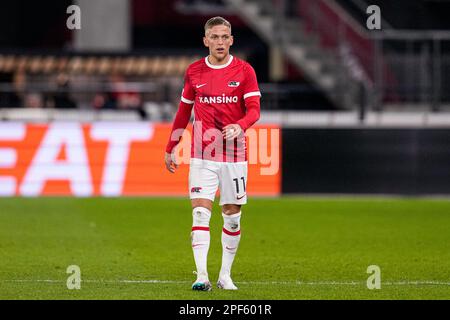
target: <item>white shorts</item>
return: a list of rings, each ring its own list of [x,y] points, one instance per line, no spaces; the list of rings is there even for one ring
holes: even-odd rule
[[[247,200],[246,191],[247,185],[247,162],[218,162],[193,158],[190,160],[189,181],[189,185],[190,199],[195,199],[202,198],[214,201],[218,187],[220,191],[220,205],[229,204],[234,204],[241,205],[246,204]]]

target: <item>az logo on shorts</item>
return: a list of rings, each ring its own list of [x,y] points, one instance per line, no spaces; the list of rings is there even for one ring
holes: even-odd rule
[[[202,188],[203,187],[192,187],[191,189],[191,193],[200,193]]]

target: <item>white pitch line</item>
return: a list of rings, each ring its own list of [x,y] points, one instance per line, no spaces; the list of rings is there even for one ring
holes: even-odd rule
[[[323,285],[327,286],[340,285],[348,285],[353,286],[362,285],[366,286],[366,281],[304,281],[252,281],[248,282],[244,281],[242,282],[236,282],[236,283],[253,285],[251,284],[271,285],[269,284],[293,285],[303,285],[318,286]],[[450,282],[423,280],[418,281],[389,281],[381,282],[382,285],[397,286],[412,286],[429,285],[433,285],[450,286]]]
[[[310,286],[366,286],[366,281],[297,281],[242,281],[240,282],[236,281],[236,284],[251,285],[294,285],[301,286],[303,285]],[[81,282],[88,283],[100,283],[135,284],[133,283],[142,284],[182,284],[191,283],[191,281],[161,280],[156,279],[146,280],[105,280],[81,279]],[[389,281],[381,282],[381,285],[394,286],[421,286],[425,285],[432,286],[450,286],[450,282],[427,280],[417,280],[415,281]],[[0,282],[12,282],[25,283],[29,282],[58,283],[66,283],[66,280],[42,279],[2,279]]]
[[[174,284],[189,283],[189,281],[185,281],[163,280],[94,280],[84,279],[86,280],[81,279],[81,282],[90,283],[131,283],[154,284],[163,284],[165,283]],[[40,279],[3,279],[5,280],[0,280],[0,282],[37,282],[58,283],[66,283],[66,280],[62,280]]]

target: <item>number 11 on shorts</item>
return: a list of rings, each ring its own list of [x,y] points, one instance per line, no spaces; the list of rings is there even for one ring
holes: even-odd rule
[[[233,180],[235,183],[236,189],[236,193],[239,194],[239,180],[238,178],[234,178]],[[240,180],[241,178],[243,185],[243,189],[245,193],[246,190],[245,177],[241,177]]]

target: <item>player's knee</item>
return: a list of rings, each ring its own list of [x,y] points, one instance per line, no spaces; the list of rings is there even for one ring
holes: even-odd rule
[[[223,214],[227,215],[231,215],[239,213],[241,211],[241,207],[240,205],[230,204],[226,204],[225,206],[224,204],[222,210]]]
[[[191,200],[191,204],[192,208],[201,207],[208,209],[211,213],[212,209],[213,203],[212,201],[208,199],[199,198],[197,199],[193,199]]]
[[[228,215],[224,213],[221,215],[223,215],[224,223],[224,232],[228,231],[228,234],[235,235],[239,235],[240,227],[240,223],[241,213],[240,211],[234,214]]]
[[[195,207],[193,210],[193,225],[196,226],[209,226],[209,224],[211,216],[211,211],[206,208],[202,207]]]

